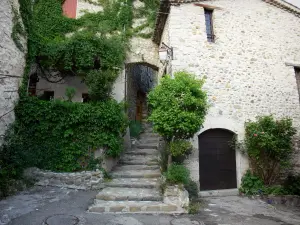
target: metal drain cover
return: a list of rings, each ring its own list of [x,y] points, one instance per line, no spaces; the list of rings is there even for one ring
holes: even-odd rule
[[[45,219],[43,225],[79,225],[80,219],[78,217],[71,215],[57,214],[59,215],[53,215]]]

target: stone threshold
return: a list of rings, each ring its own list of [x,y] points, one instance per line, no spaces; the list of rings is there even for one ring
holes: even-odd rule
[[[218,190],[204,191],[200,191],[199,194],[200,197],[212,197],[229,196],[234,196],[239,195],[239,190],[237,189],[221,189],[223,190]]]

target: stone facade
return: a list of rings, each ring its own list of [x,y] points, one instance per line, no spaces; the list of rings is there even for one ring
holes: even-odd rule
[[[19,37],[24,50],[22,51],[18,49],[11,36],[14,23],[13,24],[13,20],[14,14],[12,10],[12,4],[18,13],[19,4],[17,0],[2,0],[0,3],[0,28],[1,26],[0,38],[1,42],[0,47],[0,145],[4,134],[8,127],[14,120],[14,114],[13,110],[15,105],[15,103],[18,99],[18,89],[22,78],[23,72],[25,65],[25,59],[26,45],[24,44],[25,40],[24,37]]]
[[[244,123],[249,119],[253,120],[256,116],[274,114],[277,118],[287,116],[292,118],[294,125],[300,134],[300,105],[294,66],[300,64],[300,25],[300,18],[289,11],[284,10],[260,0],[218,0],[203,2],[208,7],[213,8],[213,20],[215,39],[215,43],[207,42],[206,28],[203,4],[188,3],[171,5],[170,12],[162,36],[162,41],[174,48],[174,58],[168,65],[170,73],[183,70],[193,73],[199,78],[205,78],[206,82],[204,86],[208,93],[210,108],[203,128],[197,133],[192,141],[196,150],[186,162],[191,171],[192,176],[195,181],[199,182],[199,167],[198,136],[207,129],[218,128],[227,129],[236,133],[240,141],[244,137]],[[248,167],[247,159],[237,151],[236,156],[238,187],[243,174]]]
[[[74,189],[88,190],[93,189],[95,190],[103,188],[104,184],[104,177],[102,172],[98,170],[94,171],[87,171],[71,173],[57,173],[49,171],[45,171],[35,168],[30,168],[24,171],[24,175],[28,178],[36,181],[35,185],[42,186],[51,186],[67,188]]]

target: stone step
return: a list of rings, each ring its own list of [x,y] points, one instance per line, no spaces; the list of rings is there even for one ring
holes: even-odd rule
[[[136,146],[136,148],[141,149],[158,149],[158,143],[146,143],[148,144],[144,143],[138,143]]]
[[[155,170],[161,168],[157,165],[146,165],[142,164],[144,165],[118,165],[120,166],[116,167],[116,170],[123,170],[121,171],[130,170]]]
[[[104,184],[108,187],[115,187],[140,188],[156,188],[159,184],[159,179],[155,178],[116,178]]]
[[[120,164],[127,165],[143,165],[154,166],[158,166],[158,162],[156,161],[147,161],[143,160],[145,161],[137,160],[120,160]]]
[[[141,139],[144,138],[149,138],[152,137],[150,138],[155,137],[159,137],[159,134],[158,134],[151,132],[144,132],[140,134]]]
[[[139,140],[139,143],[148,144],[152,144],[153,143],[158,144],[159,142],[159,138],[153,137],[155,138],[144,138]]]
[[[96,195],[96,199],[108,201],[162,201],[163,198],[161,194],[158,189],[140,188],[126,188],[110,187],[106,187],[100,192]]]
[[[121,164],[134,165],[158,165],[158,157],[156,157],[152,155],[125,155],[121,158],[120,162]]]
[[[161,174],[160,170],[128,170],[124,171],[120,170],[116,170],[112,173],[111,174],[113,178],[156,178],[161,176]]]
[[[127,155],[159,155],[159,151],[155,149],[137,149],[135,150],[128,151],[124,154]]]
[[[177,209],[177,206],[173,205],[166,204],[162,202],[156,201],[111,201],[95,200],[95,204],[90,207],[89,207],[88,211],[92,213],[121,213],[119,212],[126,213],[155,213],[153,214],[160,213],[182,213],[182,208],[181,210]]]

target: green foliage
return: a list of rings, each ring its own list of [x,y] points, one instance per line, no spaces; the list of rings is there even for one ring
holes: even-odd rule
[[[292,187],[290,183],[289,183],[284,187],[280,185],[274,185],[268,186],[264,185],[263,181],[257,176],[253,175],[249,169],[244,176],[243,176],[241,185],[240,189],[239,189],[241,193],[243,193],[247,195],[281,195],[292,194],[292,192],[288,189]]]
[[[156,20],[157,12],[159,8],[160,1],[158,0],[142,0],[143,3],[144,1],[144,7],[141,7],[135,10],[135,17],[138,18],[145,18],[146,16],[146,22],[140,26],[134,29],[134,33],[143,38],[150,38],[152,35],[155,25]],[[147,27],[152,28],[151,32],[149,33],[143,34],[145,33],[138,33],[142,30]]]
[[[112,90],[113,84],[117,75],[117,74],[113,72],[108,70],[103,72],[95,70],[91,70],[87,75],[86,80],[86,84],[88,85],[90,98],[95,101],[101,101],[109,98]]]
[[[127,124],[121,107],[115,100],[109,100],[105,102],[83,104],[79,103],[66,102],[57,100],[51,101],[42,101],[32,97],[24,97],[20,101],[15,111],[17,119],[11,130],[10,136],[8,135],[4,145],[1,149],[1,160],[5,168],[13,168],[15,174],[19,174],[21,169],[31,166],[35,166],[42,169],[47,169],[55,171],[76,171],[88,168],[93,151],[99,148],[104,148],[107,155],[115,157],[119,155],[122,149],[122,134]]]
[[[138,138],[140,134],[142,131],[142,126],[141,122],[137,121],[130,121],[129,125],[130,131],[130,136],[136,138]]]
[[[188,213],[191,214],[198,214],[201,206],[201,203],[199,202],[190,202],[188,209]]]
[[[18,49],[23,52],[24,50],[23,43],[22,45],[21,38],[24,38],[26,35],[25,31],[21,23],[21,18],[19,13],[17,9],[13,6],[12,5],[13,19],[13,26],[12,30],[11,37],[13,40]]]
[[[189,180],[189,176],[190,174],[188,169],[182,165],[172,164],[171,164],[168,169],[166,173],[166,181],[171,184],[188,184]]]
[[[198,187],[196,182],[190,179],[189,179],[188,183],[184,185],[184,188],[188,191],[189,195],[189,197],[190,201],[194,202],[195,200],[196,202],[199,196],[198,195]]]
[[[76,93],[76,89],[72,87],[67,87],[65,93],[66,98],[67,96],[67,100],[71,102],[74,97]]]
[[[273,184],[276,180],[282,169],[287,167],[290,165],[290,161],[293,151],[293,146],[292,139],[296,131],[292,124],[292,120],[288,118],[284,118],[279,120],[275,120],[272,116],[265,116],[261,117],[258,117],[257,121],[251,122],[247,122],[245,126],[246,126],[245,145],[246,152],[249,157],[251,165],[255,174],[262,180],[265,185],[269,185]]]
[[[192,147],[191,143],[189,141],[183,140],[175,140],[170,142],[170,151],[171,155],[175,157],[180,156],[181,156],[185,155],[191,151]]]
[[[300,175],[289,175],[285,181],[284,184],[284,188],[288,194],[295,195],[296,195],[300,196]]]
[[[161,83],[150,92],[148,96],[149,104],[152,108],[152,113],[149,118],[149,121],[153,122],[155,131],[165,138],[168,142],[175,139],[187,139],[192,137],[194,133],[198,131],[203,123],[208,108],[206,92],[201,90],[204,80],[196,80],[194,75],[184,72],[176,72],[173,80],[169,75],[161,79]]]
[[[258,177],[252,174],[250,170],[248,170],[244,176],[243,175],[241,186],[239,190],[243,193],[247,195],[251,195],[262,194],[264,189],[264,184],[262,180]]]

